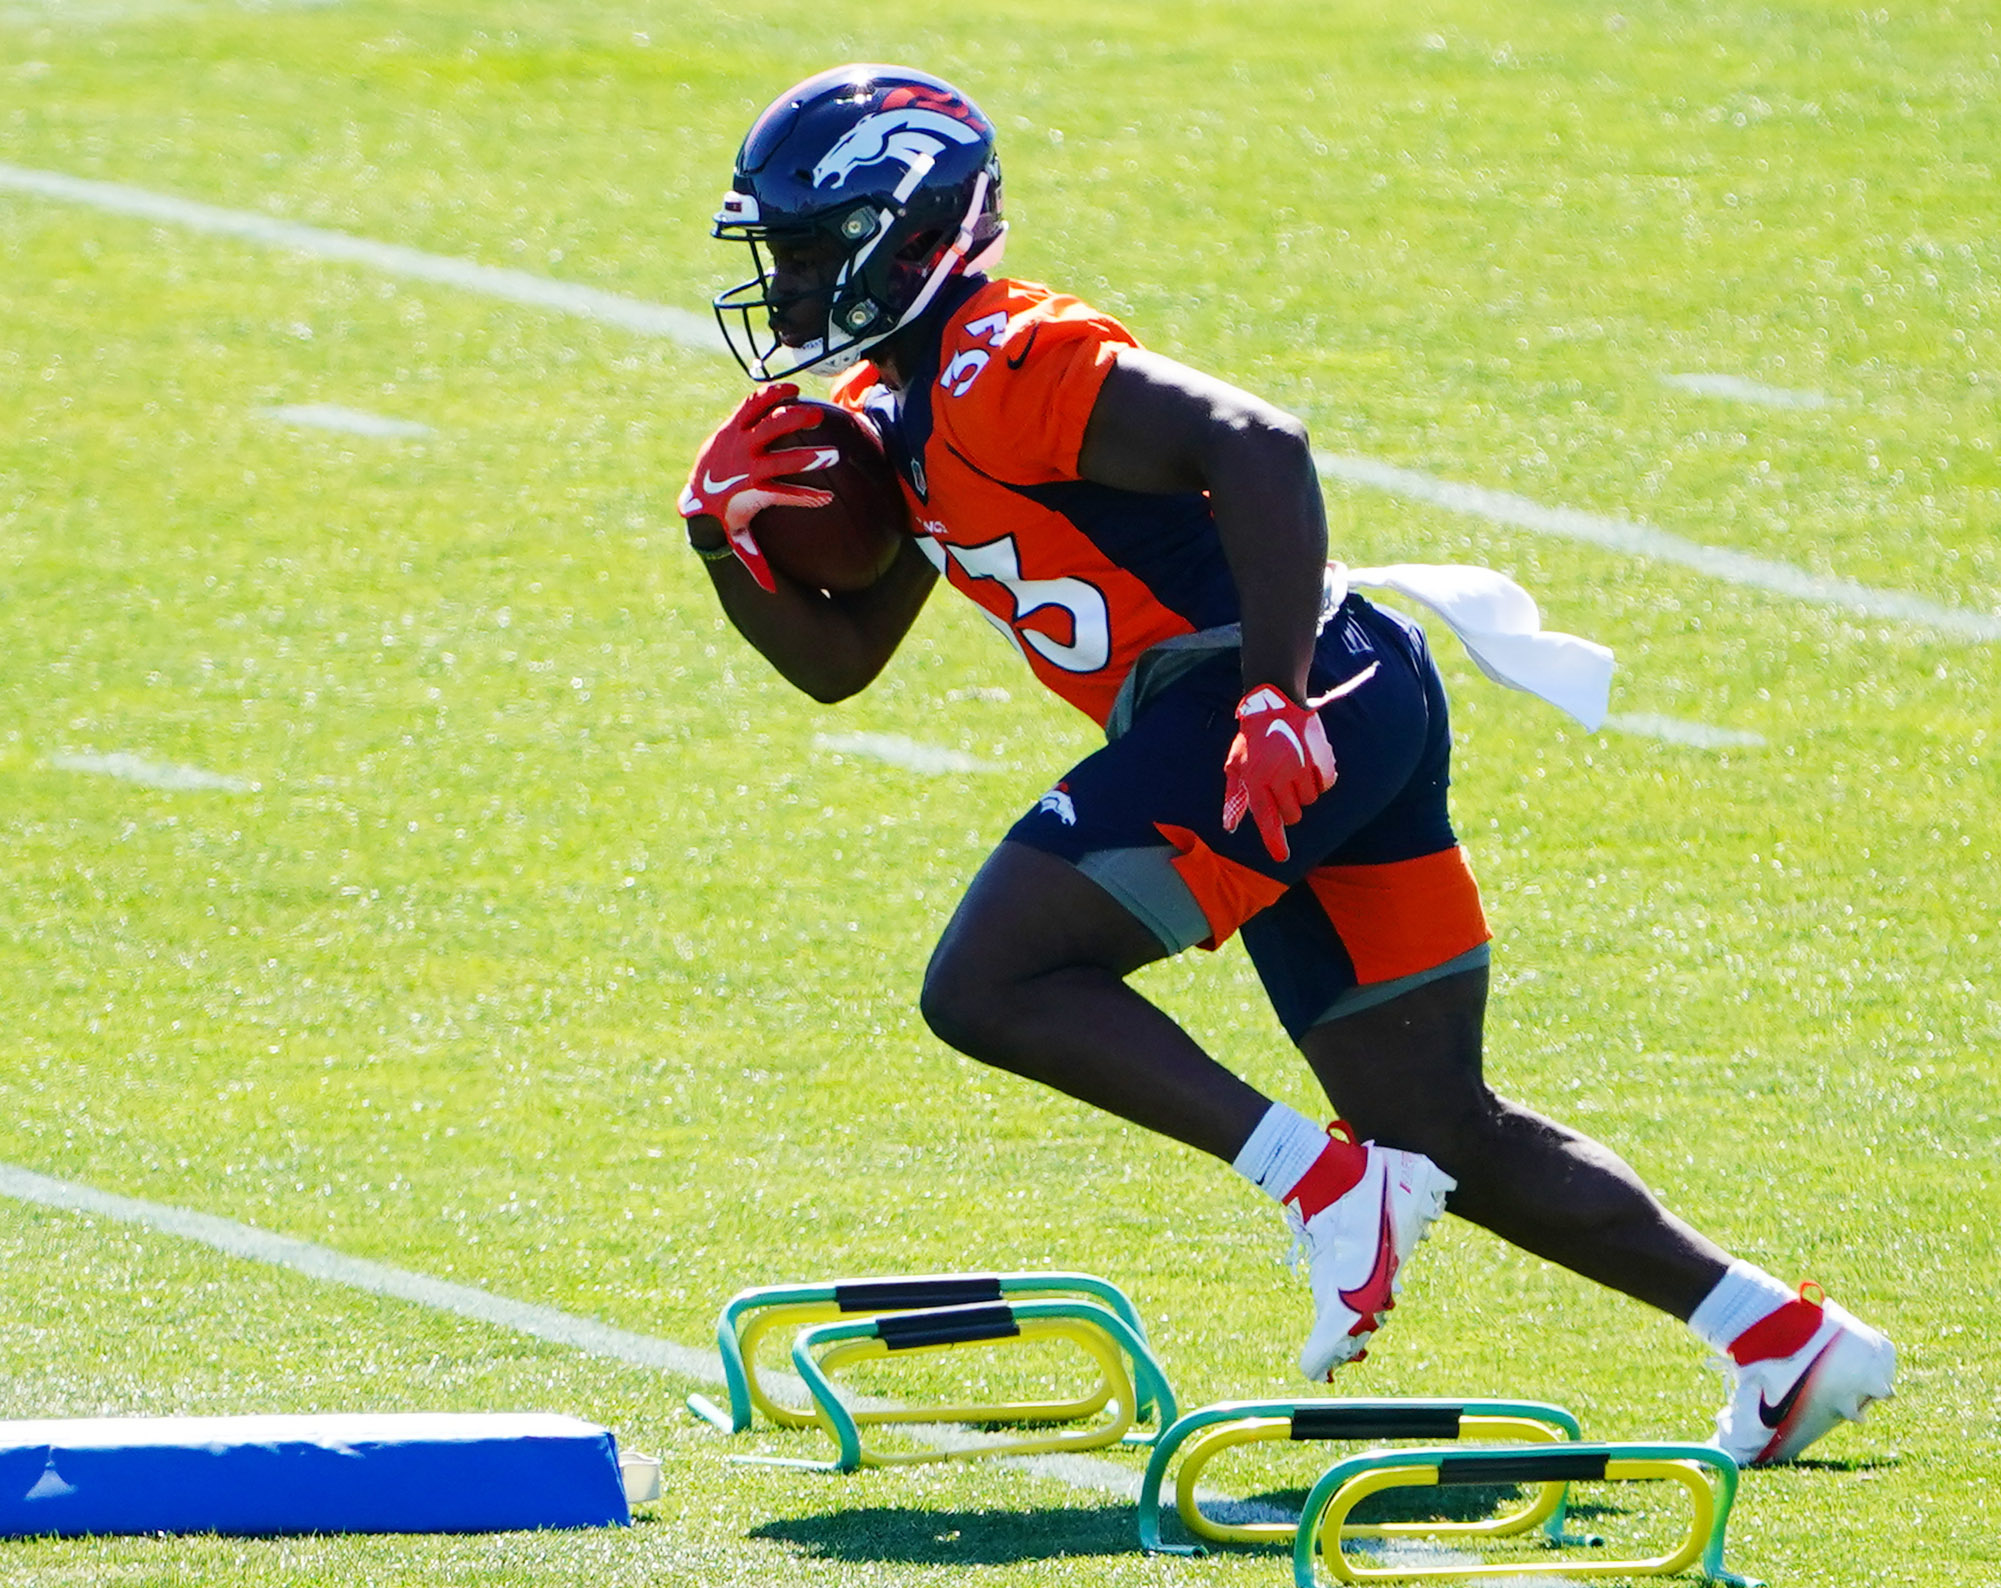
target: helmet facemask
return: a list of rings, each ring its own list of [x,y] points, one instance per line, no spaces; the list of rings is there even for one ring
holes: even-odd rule
[[[835,376],[859,363],[867,351],[919,317],[951,277],[997,266],[1004,247],[1005,223],[998,219],[998,167],[995,161],[977,175],[966,209],[940,226],[923,226],[927,205],[910,202],[931,167],[927,159],[912,166],[884,205],[865,201],[841,205],[804,217],[761,218],[755,196],[737,190],[727,194],[715,221],[714,236],[750,247],[754,275],[713,300],[729,347],[752,380],[767,382],[809,372]],[[807,251],[827,248],[838,261],[829,278],[800,290],[781,292],[779,252],[789,247]],[[785,343],[780,326],[804,300],[825,299],[825,309],[813,315],[818,334],[795,346]]]

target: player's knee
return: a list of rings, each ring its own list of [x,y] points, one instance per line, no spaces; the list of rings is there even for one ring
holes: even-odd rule
[[[1435,1150],[1426,1149],[1436,1161],[1470,1187],[1520,1179],[1527,1165],[1542,1162],[1564,1133],[1542,1116],[1480,1085],[1470,1093],[1441,1100],[1428,1125]]]
[[[1459,1086],[1446,1085],[1399,1091],[1394,1100],[1349,1112],[1349,1123],[1367,1138],[1405,1150],[1421,1152],[1455,1175],[1473,1173],[1503,1150],[1509,1105],[1480,1082]]]
[[[921,1014],[932,1033],[952,1048],[977,1058],[990,1043],[996,1014],[1002,1002],[990,980],[968,956],[953,951],[948,944],[941,944],[927,968],[919,1000]]]
[[[1511,1127],[1511,1105],[1482,1083],[1451,1092],[1437,1100],[1435,1128],[1442,1152],[1470,1167],[1485,1163],[1504,1151]]]

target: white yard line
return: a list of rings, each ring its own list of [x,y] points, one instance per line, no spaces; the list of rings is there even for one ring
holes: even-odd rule
[[[719,331],[711,320],[686,310],[503,268],[114,183],[0,163],[0,188],[295,251],[587,318],[706,351],[725,351]],[[1956,637],[1985,642],[2001,639],[2001,615],[1940,604],[1914,594],[1878,588],[1731,550],[1709,547],[1643,524],[1567,508],[1550,508],[1512,493],[1453,482],[1374,459],[1321,452],[1314,455],[1322,472],[1334,478],[1515,527],[1692,568],[1714,578],[1868,616],[1916,623]]]
[[[48,759],[50,766],[63,770],[111,776],[162,790],[218,790],[232,792],[254,792],[261,786],[252,780],[176,764],[155,762],[128,752],[101,753],[53,753]]]
[[[1631,735],[1689,747],[1711,749],[1763,747],[1767,740],[1760,734],[1656,714],[1628,713],[1608,715],[1603,724],[1605,728]]]
[[[370,268],[385,274],[426,281],[529,306],[550,309],[705,350],[725,351],[718,329],[710,319],[685,310],[509,268],[501,268],[251,212],[230,209],[115,183],[0,163],[0,188]]]
[[[436,433],[429,425],[334,404],[315,403],[272,407],[256,410],[257,416],[288,425],[322,429],[379,438],[423,438]]]
[[[1640,522],[1568,508],[1545,506],[1518,494],[1450,481],[1371,458],[1318,452],[1314,459],[1323,475],[1527,531],[1684,566],[1724,581],[1872,617],[1912,622],[1961,638],[1986,642],[2001,640],[2001,615],[1941,604],[1907,592],[1881,589],[1733,550],[1707,546]]]
[[[723,1382],[717,1354],[630,1332],[551,1308],[517,1301],[485,1290],[394,1267],[209,1214],[125,1196],[0,1163],[0,1195],[51,1208],[102,1217],[206,1245],[229,1256],[269,1264],[322,1281],[480,1321],[602,1357],[712,1383]]]
[[[1660,376],[1663,384],[1696,394],[1780,408],[1815,409],[1829,406],[1830,399],[1818,392],[1769,386],[1742,377],[1725,374],[1695,373],[1673,373]]]
[[[920,774],[974,773],[998,771],[1004,768],[955,749],[926,744],[897,735],[874,733],[821,734],[814,735],[813,747],[831,753],[864,757]]]
[[[268,1264],[315,1280],[394,1299],[506,1329],[595,1356],[715,1386],[726,1383],[718,1353],[626,1330],[588,1318],[341,1252],[214,1215],[130,1197],[0,1163],[0,1196],[62,1211],[104,1218],[202,1244],[231,1257]],[[1070,1486],[1125,1499],[1136,1498],[1141,1474],[1123,1466],[1081,1455],[1008,1458],[1008,1465]],[[807,1393],[804,1384],[789,1374],[761,1373],[761,1379],[781,1396],[803,1404]],[[942,1448],[962,1447],[983,1437],[969,1432],[940,1432],[934,1441]],[[885,1403],[857,1400],[861,1407]]]

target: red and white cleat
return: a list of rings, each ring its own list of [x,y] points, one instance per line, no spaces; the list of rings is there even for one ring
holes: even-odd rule
[[[1897,1353],[1891,1341],[1806,1284],[1798,1298],[1740,1336],[1716,1363],[1730,1382],[1730,1398],[1718,1414],[1716,1443],[1742,1466],[1766,1466],[1790,1461],[1841,1421],[1860,1421],[1870,1403],[1892,1397]]]
[[[1304,1222],[1289,1206],[1286,1213],[1295,1233],[1294,1263],[1303,1257],[1316,1307],[1316,1321],[1299,1357],[1300,1370],[1310,1381],[1325,1382],[1338,1365],[1359,1359],[1375,1330],[1383,1324],[1402,1285],[1402,1267],[1444,1208],[1445,1197],[1457,1184],[1424,1155],[1366,1144],[1367,1165],[1359,1183]]]

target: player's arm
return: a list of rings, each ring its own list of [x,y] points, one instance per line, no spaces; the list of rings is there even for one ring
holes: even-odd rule
[[[797,480],[800,452],[785,445],[789,438],[819,422],[812,407],[796,403],[798,388],[784,383],[767,386],[744,401],[700,448],[679,503],[693,549],[703,558],[727,618],[788,682],[819,701],[831,703],[857,693],[877,676],[908,631],[936,578],[935,570],[907,535],[888,571],[866,590],[833,595],[791,579],[769,566],[752,530],[757,514],[770,505],[816,508],[832,501],[830,493]]]
[[[1156,354],[1126,347],[1103,382],[1084,435],[1078,467],[1084,479],[1153,495],[1206,489],[1238,593],[1243,628],[1243,677],[1246,690],[1273,684],[1294,701],[1303,701],[1320,611],[1328,539],[1324,507],[1304,425],[1291,415],[1232,385]]]
[[[1078,470],[1087,480],[1145,493],[1206,490],[1240,601],[1243,695],[1236,710],[1239,731],[1226,757],[1223,825],[1234,832],[1248,813],[1273,859],[1289,858],[1287,828],[1334,780],[1338,769],[1316,707],[1306,694],[1322,599],[1327,533],[1322,499],[1305,428],[1297,419],[1240,389],[1157,355],[1125,348],[1101,387],[1081,445]]]
[[[912,538],[906,537],[894,562],[879,580],[862,591],[836,594],[814,589],[773,571],[774,590],[764,591],[740,559],[732,554],[704,562],[726,617],[790,684],[818,701],[831,704],[861,691],[881,672],[916,618],[938,575]],[[687,523],[690,543],[703,554],[721,551],[728,544],[719,520],[700,515]]]

